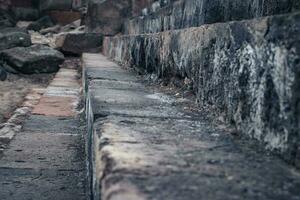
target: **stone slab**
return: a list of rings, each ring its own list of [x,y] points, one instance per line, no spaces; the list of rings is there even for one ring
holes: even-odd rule
[[[93,112],[94,116],[111,115],[142,116],[162,118],[193,118],[187,114],[179,112],[176,107],[171,104],[175,102],[175,99],[169,97],[161,93],[147,92],[144,86],[139,83],[135,82],[120,81],[100,80],[96,80],[89,82],[88,92],[90,95],[90,99]]]
[[[82,148],[80,140],[81,140],[80,135],[64,133],[66,131],[61,130],[62,133],[58,132],[54,133],[42,132],[42,129],[40,127],[40,132],[24,132],[18,133],[17,138],[11,142],[9,148],[5,150],[1,157],[0,164],[0,168],[20,168],[43,169],[51,169],[84,170],[83,156],[77,156],[77,152],[81,152],[80,148]],[[40,126],[44,126],[41,123]]]
[[[300,177],[298,172],[294,171],[278,158],[257,153],[254,147],[247,147],[247,144],[236,141],[225,131],[212,126],[208,122],[183,120],[124,117],[109,116],[95,121],[94,148],[96,177],[99,182],[94,184],[97,188],[101,183],[101,199],[116,199],[120,196],[133,193],[140,199],[223,199],[295,199],[300,199],[298,188],[300,183]]]
[[[75,116],[76,114],[75,110],[76,106],[76,102],[78,102],[78,98],[72,97],[68,97],[62,96],[64,97],[56,96],[45,96],[43,97],[42,97],[38,105],[36,105],[32,112],[33,114],[42,115],[55,116],[62,117]]]
[[[67,134],[65,135],[71,134],[75,134],[73,135],[79,134],[78,128],[78,124],[80,123],[78,118],[68,117],[59,117],[51,116],[35,115],[31,115],[26,121],[23,126],[22,130],[26,132],[32,132],[30,133],[36,132],[40,132],[40,127],[41,123],[43,126],[43,130],[45,133],[50,133]]]

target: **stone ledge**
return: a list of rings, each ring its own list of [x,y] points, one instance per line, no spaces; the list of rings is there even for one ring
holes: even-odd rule
[[[284,159],[293,164],[297,163],[296,154],[300,154],[298,147],[300,142],[299,135],[299,93],[300,67],[299,63],[300,47],[299,43],[300,27],[300,13],[267,17],[253,20],[205,25],[198,28],[194,28],[151,34],[106,37],[104,43],[104,54],[116,61],[125,65],[136,68],[147,73],[153,73],[162,78],[178,77],[191,79],[193,89],[197,96],[200,105],[211,105],[219,113],[225,115],[228,122],[234,123],[242,135],[249,136],[264,144],[266,148],[279,153]]]
[[[152,98],[144,94],[153,93],[134,79],[134,74],[123,73],[127,80],[121,80],[120,74],[110,76],[106,79],[97,79],[98,76],[86,76],[90,70],[101,72],[110,68],[115,70],[116,66],[101,55],[93,54],[83,54],[84,83],[87,84],[85,93],[86,103],[86,113],[88,126],[87,147],[89,173],[92,190],[93,199],[111,200],[169,199],[175,200],[188,199],[271,199],[279,197],[286,199],[298,199],[299,173],[276,157],[259,152],[257,146],[249,146],[246,140],[236,140],[226,128],[220,128],[205,118],[205,113],[194,113],[193,118],[174,118],[184,113],[179,105],[164,101],[167,98]],[[175,112],[163,117],[155,117],[147,114],[147,110],[150,109],[159,116],[169,109]],[[104,112],[107,108],[111,110],[115,108],[116,112]],[[155,105],[165,105],[159,109],[155,110]],[[106,99],[113,99],[114,103],[110,104]],[[120,103],[120,107],[115,106]],[[131,104],[132,109],[127,104]]]

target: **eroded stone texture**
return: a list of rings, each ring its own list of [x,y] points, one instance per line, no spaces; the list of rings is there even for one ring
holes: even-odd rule
[[[190,27],[197,27],[206,24],[236,20],[248,19],[277,14],[288,13],[293,11],[300,10],[300,8],[298,0],[280,0],[282,1],[267,0],[263,1],[259,0],[246,0],[242,1],[238,0],[216,0],[212,1],[208,0],[181,0],[165,6],[161,2],[157,9],[148,9],[149,13],[144,16],[139,17],[126,21],[124,28],[125,34],[135,34],[159,32],[168,30],[179,29]]]
[[[87,21],[87,25],[90,31],[94,31],[103,33],[104,34],[109,34],[113,35],[121,31],[121,27],[122,23],[121,19],[126,18],[130,16],[130,1],[128,0],[112,0],[108,1],[90,0],[88,8]]]
[[[225,114],[228,121],[234,123],[240,132],[244,135],[250,136],[265,144],[267,148],[278,152],[287,160],[294,164],[299,142],[299,106],[300,42],[299,38],[300,22],[300,13],[270,17],[254,20],[209,25],[176,31],[144,35],[112,37],[105,38],[104,45],[104,53],[115,60],[124,64],[135,67],[140,71],[157,74],[160,78],[178,77],[190,79],[200,104],[211,105],[220,113]]]
[[[166,95],[146,86],[133,72],[126,71],[100,54],[83,54],[83,78],[86,102],[87,132],[87,151],[92,187],[93,199],[110,200],[181,200],[185,199],[192,200],[206,199],[215,200],[231,200],[236,199],[251,200],[262,199],[266,200],[281,199],[287,199],[300,200],[299,191],[300,177],[298,172],[278,158],[264,153],[258,144],[249,145],[249,140],[244,140],[231,134],[227,128],[221,127],[207,118],[207,112],[189,112],[176,98]],[[189,101],[189,106],[193,105]]]
[[[84,52],[99,52],[102,45],[103,35],[99,33],[86,33],[83,31],[74,31],[76,32],[63,33],[57,36],[56,41],[56,47],[62,51],[63,52],[67,54],[81,55]]]
[[[64,59],[64,55],[58,51],[46,46],[40,45],[34,45],[30,47],[17,47],[2,51],[0,55],[1,60],[0,61],[3,65],[7,65],[17,71],[25,74],[42,73],[50,73],[58,71],[59,65],[63,63]]]
[[[31,44],[31,40],[30,36],[27,31],[19,28],[2,28],[0,32],[0,51],[2,50],[11,48],[19,46],[24,47],[30,46]]]

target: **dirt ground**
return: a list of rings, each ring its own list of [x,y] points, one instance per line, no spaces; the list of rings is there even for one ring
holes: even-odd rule
[[[7,80],[3,82],[0,81],[0,123],[2,123],[6,121],[10,116],[13,111],[22,103],[24,98],[29,91],[33,88],[42,88],[46,87],[51,79],[53,78],[54,74],[47,74],[29,75],[25,75],[17,74],[19,75],[9,74]]]

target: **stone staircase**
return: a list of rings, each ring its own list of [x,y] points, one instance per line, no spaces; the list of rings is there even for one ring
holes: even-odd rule
[[[122,35],[104,38],[103,54],[83,54],[84,75],[83,82],[86,100],[86,113],[88,125],[88,147],[90,182],[93,199],[131,199],[213,199],[300,199],[299,190],[300,178],[299,173],[294,167],[300,167],[299,103],[300,97],[300,4],[297,0],[284,1],[194,0],[156,1],[151,7],[144,10],[143,15],[129,19],[124,24]],[[186,84],[196,96],[198,109],[202,112],[191,112],[186,110],[186,106],[194,103],[184,99],[184,103],[144,84],[141,78],[131,73],[132,69],[140,74],[169,83],[176,81]],[[224,119],[224,123],[210,119],[210,115]],[[117,63],[131,70],[125,71]],[[272,153],[280,156],[284,162]],[[227,127],[234,127],[234,131]]]
[[[196,95],[200,106],[210,106],[211,110],[225,117],[226,121],[236,127],[240,135],[252,138],[263,144],[267,149],[275,152],[291,164],[299,165],[299,83],[300,69],[299,60],[300,54],[299,50],[300,16],[298,1],[232,1],[222,0],[214,1],[185,0],[171,2],[157,10],[149,13],[145,16],[141,16],[128,20],[125,24],[125,34],[118,36],[104,38],[103,53],[110,58],[126,66],[133,67],[141,74],[152,74],[160,78],[169,80],[173,78],[186,79],[190,81],[192,90]]]
[[[83,54],[84,76],[83,80],[85,87],[87,126],[88,126],[87,145],[88,164],[92,199],[111,200],[155,200],[159,199],[182,200],[196,200],[200,199],[223,200],[241,199],[250,200],[262,199],[266,200],[283,199],[300,200],[299,192],[300,176],[299,172],[275,156],[266,154],[257,144],[250,144],[249,140],[240,139],[233,135],[232,130],[220,122],[216,123],[204,112],[195,112],[188,108],[194,103],[187,100],[183,101],[163,93],[159,89],[145,85],[141,79],[132,72],[123,69],[100,54]]]

